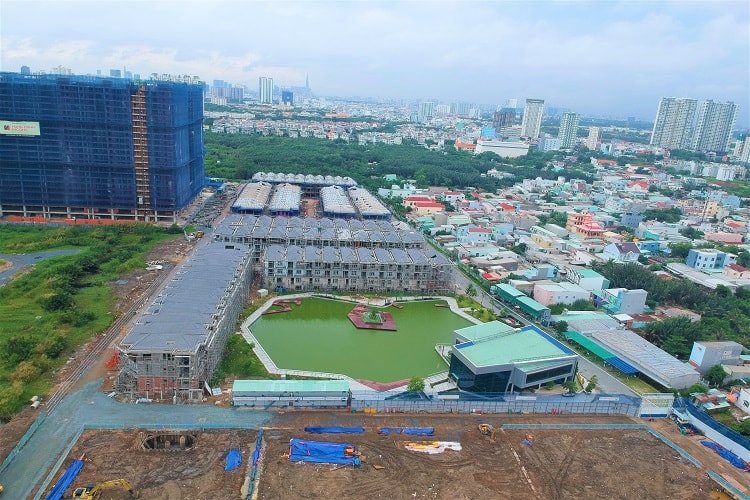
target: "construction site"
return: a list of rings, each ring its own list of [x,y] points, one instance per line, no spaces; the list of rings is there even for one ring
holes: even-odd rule
[[[85,430],[71,449],[62,467],[83,455],[85,464],[72,487],[78,487],[121,478],[127,480],[138,498],[190,499],[256,498],[420,498],[443,499],[518,498],[708,499],[717,494],[718,487],[692,458],[685,457],[652,432],[644,421],[622,416],[567,416],[564,421],[549,415],[391,415],[332,412],[291,412],[276,414],[263,431],[259,454],[253,457],[259,430]],[[292,440],[328,446],[339,444],[346,450],[356,450],[357,461],[332,460],[313,463],[290,456]],[[311,434],[315,425],[335,425],[358,430],[358,434]],[[241,450],[242,464],[234,471],[225,471],[227,452],[236,448]],[[124,488],[116,486],[102,490],[100,499],[131,498]],[[429,425],[432,435],[410,435],[404,430],[416,425]],[[482,432],[478,425],[486,422],[493,432]]]

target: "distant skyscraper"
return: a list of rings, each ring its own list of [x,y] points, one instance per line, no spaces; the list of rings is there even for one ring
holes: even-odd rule
[[[516,116],[516,112],[515,108],[509,107],[505,107],[498,111],[493,114],[493,126],[499,131],[504,128],[509,127],[514,125]]]
[[[598,144],[601,143],[602,131],[600,127],[595,127],[593,126],[589,128],[589,133],[588,137],[586,141],[586,145],[588,149],[593,151],[597,150]]]
[[[431,101],[424,101],[419,103],[419,117],[427,120],[431,119],[434,114],[435,103]]]
[[[698,101],[694,99],[685,98],[665,97],[660,100],[650,142],[651,145],[671,149],[686,149],[691,146],[692,126]]]
[[[266,77],[259,77],[259,102],[262,104],[269,104],[273,102],[273,79]]]
[[[577,144],[577,133],[580,116],[578,113],[567,112],[562,114],[560,122],[558,137],[561,149],[569,149]]]
[[[31,73],[30,68],[31,67],[23,65],[25,66],[21,66],[20,73],[23,75],[30,75]]]
[[[727,152],[736,120],[738,106],[732,102],[727,102],[723,103],[707,100],[702,103],[699,110],[697,123],[693,140],[693,149],[700,151]]]
[[[469,116],[472,105],[469,103],[463,102],[451,103],[451,113],[458,116]]]
[[[292,91],[287,90],[283,90],[281,94],[282,103],[285,105],[292,106],[293,104],[294,99],[294,95]]]
[[[514,98],[509,98],[511,99],[507,99],[504,107],[516,109],[518,105],[518,100]]]
[[[121,70],[117,69],[110,69],[109,74],[110,72],[110,77],[119,78],[123,77],[122,76],[122,74]]]
[[[540,99],[526,99],[521,126],[522,130],[521,136],[535,139],[539,137],[544,106],[544,100]]]

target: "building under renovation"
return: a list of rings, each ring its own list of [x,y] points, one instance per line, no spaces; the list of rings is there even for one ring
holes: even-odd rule
[[[177,396],[193,399],[200,398],[203,390],[219,363],[228,337],[234,330],[238,319],[248,299],[252,273],[247,246],[234,243],[214,242],[195,248],[193,256],[180,267],[174,277],[150,305],[120,344],[122,367],[117,384],[122,391],[134,391],[142,395],[159,398]]]

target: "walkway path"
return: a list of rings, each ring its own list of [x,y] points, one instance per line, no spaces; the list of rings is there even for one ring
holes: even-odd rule
[[[62,453],[84,424],[136,426],[147,428],[152,425],[166,425],[185,424],[199,426],[209,424],[238,425],[266,425],[273,414],[265,412],[222,408],[204,405],[136,405],[120,403],[97,391],[103,382],[99,380],[88,384],[79,390],[67,395],[54,412],[49,415],[9,466],[0,476],[0,482],[9,498],[27,498],[33,494]]]

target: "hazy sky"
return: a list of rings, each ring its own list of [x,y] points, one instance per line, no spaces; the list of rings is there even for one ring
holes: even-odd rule
[[[60,64],[82,74],[124,67],[145,77],[153,72],[196,75],[209,82],[219,79],[257,89],[258,76],[270,76],[278,86],[303,85],[308,74],[312,90],[319,95],[359,96],[502,104],[509,98],[543,98],[550,105],[592,115],[632,116],[653,120],[661,96],[735,101],[740,107],[738,126],[750,127],[750,1],[554,1],[416,2],[348,1],[326,2],[185,0],[69,1],[0,0],[0,70],[18,72],[23,64],[45,72]]]

